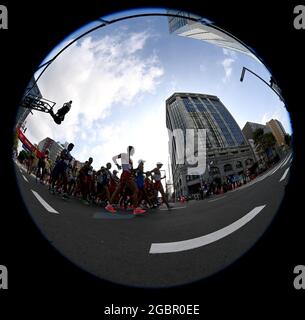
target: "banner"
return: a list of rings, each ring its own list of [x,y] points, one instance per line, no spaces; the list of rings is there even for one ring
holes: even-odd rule
[[[21,128],[17,128],[17,132],[19,140],[23,143],[23,146],[31,152],[33,152],[38,158],[42,158],[44,155],[44,153],[40,151],[28,140],[24,134],[20,129]]]

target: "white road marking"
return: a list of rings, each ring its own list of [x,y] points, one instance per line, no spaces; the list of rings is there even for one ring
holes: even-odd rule
[[[289,166],[285,171],[283,175],[279,181],[279,182],[283,181],[286,177],[288,173],[289,169]]]
[[[281,166],[278,167],[273,170],[269,172],[267,176],[270,176],[274,174],[280,167]]]
[[[231,193],[235,191],[238,191],[246,188],[252,186],[258,182],[260,182],[264,180],[266,178],[270,176],[276,172],[284,163],[287,159],[285,160],[284,158],[275,168],[269,169],[271,170],[264,173],[260,176],[259,176],[253,180],[249,182],[248,182],[244,185],[236,189],[229,191]]]
[[[43,205],[46,210],[52,213],[60,214],[56,211],[56,210],[51,207],[39,194],[33,190],[31,190],[36,198],[37,198],[39,202]]]
[[[22,176],[26,182],[28,182],[27,178],[22,174]]]
[[[187,240],[174,242],[164,243],[152,243],[149,254],[166,253],[177,252],[189,250],[201,247],[209,244],[219,240],[229,235],[237,230],[242,227],[254,218],[266,205],[256,207],[247,214],[238,220],[227,226],[221,229],[206,235],[199,237]]]
[[[281,168],[284,162],[285,162],[285,158],[281,163],[279,163],[276,167],[265,173],[261,176],[256,178],[256,179],[248,183],[248,184],[252,185],[256,183],[257,182],[259,182],[272,175],[280,168]]]
[[[223,196],[216,199],[210,200],[207,202],[213,202],[224,198],[227,196]],[[236,190],[236,189],[235,188],[235,190]],[[234,190],[233,189],[233,191],[234,191]]]
[[[278,169],[282,168],[289,159],[289,158],[283,163],[284,162],[280,163],[277,167],[276,165],[276,168],[272,170],[272,171],[267,174],[267,176],[269,176],[275,173]]]
[[[186,206],[182,206],[184,207],[172,207],[171,210],[180,209],[186,208]],[[169,210],[166,208],[161,208],[163,209],[158,209],[164,211],[166,210],[167,211]]]
[[[286,160],[281,166],[282,167],[284,167],[290,159],[291,157],[291,153],[288,158]]]

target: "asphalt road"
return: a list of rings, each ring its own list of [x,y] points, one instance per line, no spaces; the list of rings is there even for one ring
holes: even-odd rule
[[[151,210],[142,216],[134,216],[128,212],[108,213],[102,207],[84,205],[78,199],[72,198],[65,202],[59,195],[51,195],[47,187],[35,182],[35,177],[28,175],[20,165],[16,165],[16,177],[23,199],[34,222],[50,242],[66,257],[80,267],[93,274],[110,281],[131,286],[150,287],[167,287],[192,282],[208,276],[228,266],[251,248],[264,232],[272,221],[282,200],[289,177],[289,169],[293,155],[289,155],[276,166],[253,181],[233,191],[200,201],[191,201],[185,204],[178,204],[169,212],[163,208]]]

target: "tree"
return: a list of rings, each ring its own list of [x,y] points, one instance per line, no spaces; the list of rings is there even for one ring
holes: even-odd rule
[[[261,140],[262,146],[264,150],[265,151],[275,146],[276,142],[274,135],[270,132],[268,133],[266,133],[263,135]]]
[[[29,156],[28,154],[25,150],[21,150],[18,156],[18,160],[21,162],[23,162],[26,158],[27,160]]]
[[[291,138],[292,140],[291,135],[287,134],[286,134],[285,135],[285,144],[290,147],[291,145]]]
[[[268,160],[270,157],[270,150],[275,146],[276,142],[274,135],[270,132],[266,133],[265,134],[263,129],[259,128],[260,129],[255,130],[253,134],[253,139],[256,147],[266,154]]]
[[[253,134],[253,139],[256,146],[259,146],[261,144],[261,140],[264,134],[264,130],[260,128],[258,129],[256,129]]]
[[[19,141],[17,129],[14,137],[13,149],[17,150],[18,149],[18,145]]]

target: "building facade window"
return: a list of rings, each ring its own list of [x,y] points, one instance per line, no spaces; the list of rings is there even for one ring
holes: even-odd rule
[[[243,167],[242,164],[242,162],[241,161],[237,161],[236,164],[236,168],[238,169]]]
[[[224,167],[224,171],[226,172],[234,170],[233,169],[231,164],[225,164]]]
[[[217,166],[213,166],[212,168],[211,166],[211,172],[214,174],[220,174],[220,171],[218,167]]]
[[[252,160],[254,159],[248,158],[245,162],[246,166],[252,165],[254,161]]]
[[[227,143],[229,146],[233,146],[236,144],[233,139],[229,131],[224,122],[215,108],[210,102],[207,98],[205,101],[205,105],[206,105],[209,111],[215,120],[225,138]]]

